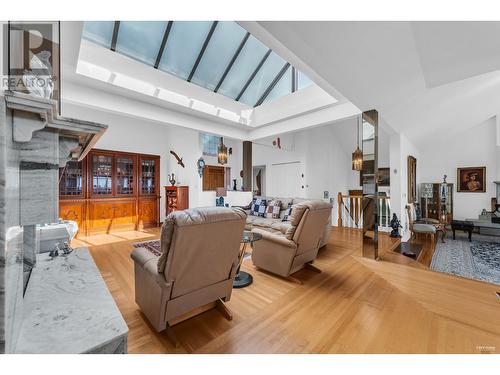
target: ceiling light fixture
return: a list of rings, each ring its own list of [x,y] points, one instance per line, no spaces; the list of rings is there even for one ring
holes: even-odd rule
[[[363,167],[363,154],[360,148],[359,147],[359,128],[360,118],[358,115],[357,122],[357,146],[356,150],[352,153],[352,170],[359,171],[361,171]]]
[[[220,144],[218,148],[218,163],[222,165],[227,164],[228,155],[228,151],[226,146],[224,145],[223,141],[223,137],[221,137],[220,140]]]

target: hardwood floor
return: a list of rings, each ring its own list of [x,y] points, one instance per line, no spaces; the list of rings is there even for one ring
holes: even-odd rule
[[[159,229],[88,238],[76,241],[73,245],[88,246],[111,292],[129,327],[129,353],[500,353],[500,299],[494,294],[500,287],[484,283],[433,272],[417,262],[390,251],[395,242],[387,236],[381,236],[381,261],[376,261],[360,258],[361,235],[358,231],[334,228],[329,243],[320,253],[315,263],[323,272],[318,274],[310,270],[302,270],[293,275],[304,282],[301,286],[255,269],[249,260],[244,261],[243,268],[254,276],[254,283],[247,288],[234,290],[229,305],[235,318],[231,321],[226,320],[214,309],[174,326],[174,331],[181,344],[176,350],[164,333],[155,333],[134,301],[133,261],[129,258],[133,243],[158,237]]]

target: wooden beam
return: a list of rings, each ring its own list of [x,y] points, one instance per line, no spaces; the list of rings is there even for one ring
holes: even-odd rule
[[[252,191],[252,141],[244,141],[243,144],[243,191]]]

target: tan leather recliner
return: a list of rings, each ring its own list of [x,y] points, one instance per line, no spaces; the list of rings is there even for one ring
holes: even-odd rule
[[[293,206],[290,219],[291,225],[285,234],[277,233],[273,233],[256,228],[251,231],[262,234],[263,238],[253,244],[252,260],[254,265],[260,268],[284,277],[288,277],[292,274],[306,266],[310,265],[317,255],[323,234],[325,226],[330,217],[332,206],[330,203],[315,200],[298,203]]]
[[[134,249],[131,256],[135,264],[135,300],[152,325],[159,332],[169,327],[169,322],[197,308],[215,301],[229,301],[232,292],[233,280],[237,270],[240,244],[247,214],[240,208],[210,207],[207,208],[196,208],[172,213],[166,219],[161,230],[161,256],[156,256],[144,248]]]

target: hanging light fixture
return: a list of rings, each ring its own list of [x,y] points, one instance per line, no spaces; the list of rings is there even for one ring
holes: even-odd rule
[[[359,122],[360,117],[358,117],[357,120],[357,146],[356,150],[352,153],[352,170],[361,171],[362,171],[363,165],[363,154],[360,148],[359,147]]]
[[[218,148],[218,163],[222,165],[227,164],[228,155],[228,151],[226,146],[224,145],[223,141],[223,137],[221,137],[220,140],[220,144]]]

